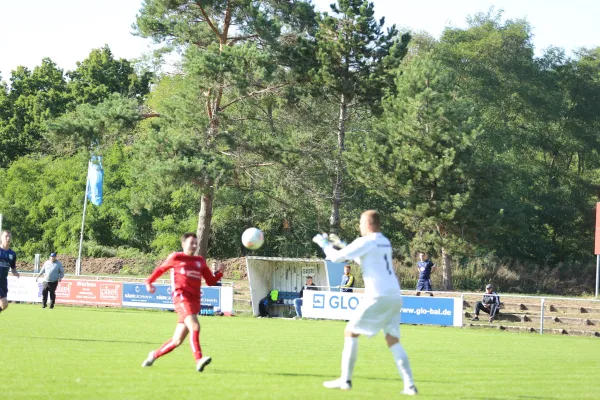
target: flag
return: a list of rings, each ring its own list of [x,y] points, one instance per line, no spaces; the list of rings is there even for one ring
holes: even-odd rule
[[[104,172],[102,168],[101,162],[102,160],[100,156],[93,156],[88,165],[88,172],[87,181],[88,193],[87,195],[92,204],[99,206],[102,204],[103,188],[103,178]]]

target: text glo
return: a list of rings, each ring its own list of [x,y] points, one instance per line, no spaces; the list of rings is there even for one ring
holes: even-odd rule
[[[345,298],[347,297],[341,297],[334,295],[329,298],[329,306],[335,309],[339,308],[340,309],[348,309],[355,310],[359,303],[359,299],[356,297]]]

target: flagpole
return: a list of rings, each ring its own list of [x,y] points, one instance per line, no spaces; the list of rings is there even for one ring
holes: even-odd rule
[[[76,263],[76,275],[81,275],[81,263],[82,249],[84,234],[85,219],[86,213],[87,204],[87,200],[89,188],[89,178],[86,183],[86,189],[84,199],[83,213],[82,218],[82,222],[79,247],[78,256]]]
[[[598,292],[600,289],[600,254],[596,256],[596,298],[598,298]]]

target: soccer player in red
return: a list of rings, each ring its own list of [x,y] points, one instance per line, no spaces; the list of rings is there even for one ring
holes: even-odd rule
[[[147,292],[154,293],[156,288],[151,284],[169,269],[171,274],[173,303],[179,318],[173,337],[162,345],[159,349],[150,352],[147,359],[142,363],[142,367],[150,367],[156,359],[172,351],[181,344],[190,331],[190,339],[191,349],[196,361],[196,368],[200,373],[211,361],[211,357],[202,355],[199,338],[200,325],[197,316],[200,310],[201,290],[201,278],[203,277],[209,286],[213,286],[222,278],[225,267],[223,263],[219,265],[217,273],[214,275],[208,267],[204,258],[200,256],[194,256],[198,243],[196,233],[184,233],[181,239],[183,252],[177,252],[170,255],[165,262],[155,269],[151,275],[146,281]]]

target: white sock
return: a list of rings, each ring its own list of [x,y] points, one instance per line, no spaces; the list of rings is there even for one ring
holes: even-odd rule
[[[341,371],[341,379],[343,382],[350,381],[352,377],[353,370],[357,359],[358,341],[358,337],[345,337],[343,350],[342,354]]]
[[[410,365],[407,354],[403,347],[399,342],[390,347],[392,353],[398,370],[404,382],[404,388],[408,388],[414,385],[414,382]]]

